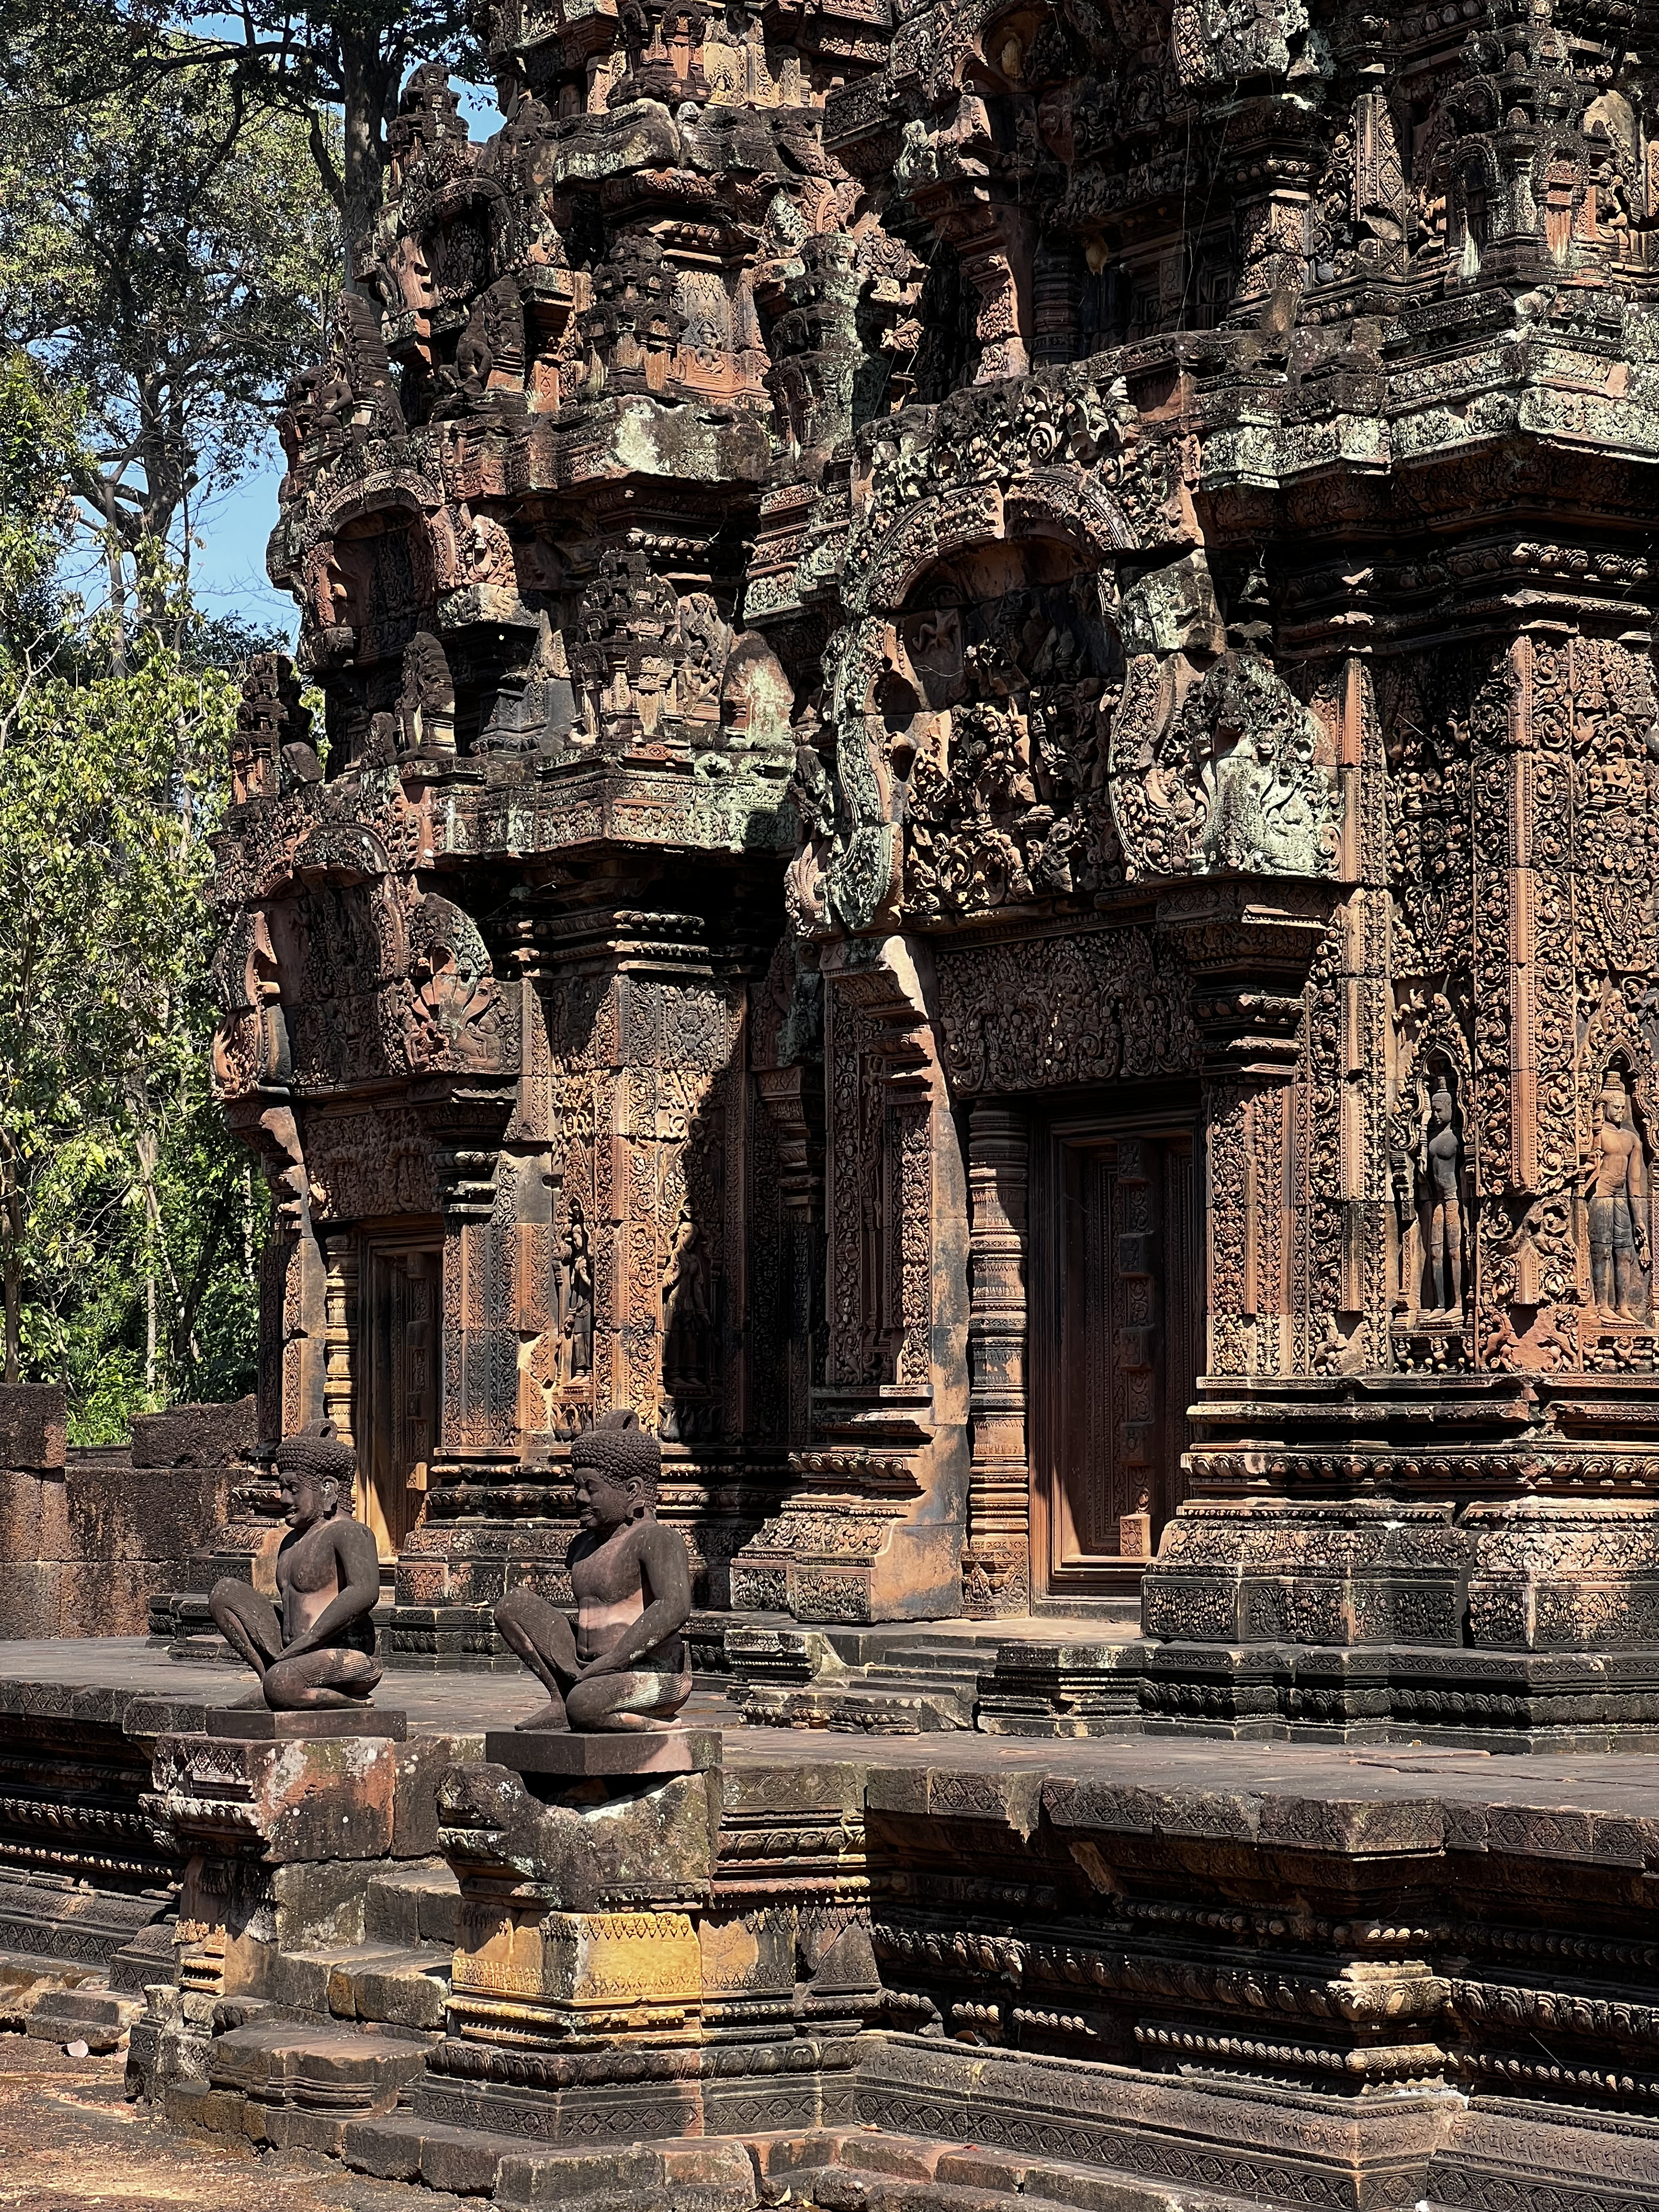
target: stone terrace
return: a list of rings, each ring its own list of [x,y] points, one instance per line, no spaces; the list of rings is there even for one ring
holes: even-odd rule
[[[240,1673],[116,1640],[9,1645],[0,1680],[0,2016],[33,2037],[131,2049],[129,2083],[174,2122],[269,2149],[321,2151],[385,2180],[603,2212],[745,2212],[776,2202],[866,2212],[1000,2212],[1042,2203],[1150,2212],[1166,2207],[1501,2205],[1506,2212],[1636,2212],[1659,2201],[1654,1879],[1659,1873],[1659,1765],[1644,1755],[1493,1755],[1466,1748],[1112,1738],[1042,1741],[962,1731],[881,1737],[726,1725],[721,1768],[596,1801],[533,1786],[484,1756],[486,1735],[522,1714],[530,1685],[493,1674],[393,1674],[383,1703],[408,1713],[408,1741],[250,1746],[204,1734],[207,1712],[241,1694]],[[609,1820],[607,1850],[589,1867],[569,1838]],[[705,1690],[687,1718],[718,1726],[732,1710]]]

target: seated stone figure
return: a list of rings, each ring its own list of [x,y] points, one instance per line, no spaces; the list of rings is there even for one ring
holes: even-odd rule
[[[681,1632],[692,1608],[690,1578],[684,1540],[655,1519],[661,1449],[655,1437],[640,1429],[631,1411],[609,1413],[572,1444],[571,1461],[581,1534],[574,1540],[567,1559],[577,1611],[574,1634],[568,1617],[527,1587],[511,1591],[495,1610],[495,1622],[502,1637],[548,1689],[550,1703],[519,1725],[531,1730],[622,1731],[666,1728],[689,1697],[691,1686]]]
[[[276,1577],[281,1612],[251,1584],[222,1577],[209,1595],[211,1614],[227,1639],[260,1677],[259,1686],[238,1704],[287,1711],[365,1705],[380,1677],[371,1612],[380,1595],[380,1564],[374,1538],[349,1512],[356,1454],[325,1420],[281,1441],[273,1460],[290,1528],[276,1556]]]

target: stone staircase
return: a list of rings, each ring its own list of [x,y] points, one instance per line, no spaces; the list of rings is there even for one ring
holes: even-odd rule
[[[109,2052],[121,2047],[143,2005],[145,1982],[172,1975],[173,1926],[160,1896],[98,1891],[66,1875],[0,1873],[0,2030],[64,2045],[82,2042],[90,2052]]]
[[[277,1972],[277,2002],[301,2013],[414,2031],[441,2031],[459,1929],[459,1893],[453,1875],[441,1860],[389,1863],[370,1877],[364,1896],[364,1939],[361,1943],[297,1950],[281,1958]]]
[[[727,1695],[747,1724],[893,1735],[971,1729],[980,1673],[994,1660],[997,1630],[946,1637],[918,1628],[805,1629],[793,1623],[763,1626],[740,1622],[726,1630],[726,1657],[733,1679]]]
[[[276,2148],[302,2148],[339,2157],[347,2124],[392,2112],[402,2092],[416,2079],[441,2029],[459,1925],[459,1889],[443,1861],[381,1862],[368,1876],[363,1895],[362,1941],[284,1951],[276,1960],[270,1998],[222,2003],[203,2081],[175,2081],[165,2087],[162,2102],[169,2119]]]
[[[1097,1734],[1133,1708],[1133,1684],[1116,1668],[1138,1632],[1138,1610],[1126,1605],[1123,1618],[1054,1624],[1043,1638],[1011,1640],[1011,1623],[890,1625],[864,1628],[805,1627],[792,1621],[734,1620],[726,1632],[725,1655],[732,1681],[727,1695],[746,1724],[900,1736],[988,1727],[988,1709],[996,1712],[991,1732]],[[1046,1723],[1074,1712],[1084,1725]]]
[[[434,2126],[400,2113],[348,2123],[343,2132],[343,2161],[351,2169],[380,2179],[488,2197],[499,2212],[763,2212],[763,2208],[790,2207],[792,2212],[1037,2212],[1045,2206],[1078,2212],[1261,2212],[1238,2199],[1050,2160],[865,2129],[827,2130],[541,2150],[519,2139]]]

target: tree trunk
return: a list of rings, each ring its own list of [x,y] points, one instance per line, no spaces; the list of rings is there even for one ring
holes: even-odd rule
[[[386,130],[388,111],[396,94],[392,75],[374,33],[342,34],[342,78],[343,95],[343,222],[345,234],[348,287],[355,287],[354,245],[367,235],[383,200]]]
[[[5,1386],[15,1387],[21,1381],[21,1317],[22,1280],[23,1208],[17,1177],[15,1157],[10,1145],[0,1133],[0,1277],[3,1280],[4,1349],[3,1376]]]
[[[113,485],[106,480],[101,489],[106,518],[106,562],[109,579],[112,622],[111,659],[112,674],[123,679],[128,673],[128,663],[125,572],[121,538],[117,522]]]

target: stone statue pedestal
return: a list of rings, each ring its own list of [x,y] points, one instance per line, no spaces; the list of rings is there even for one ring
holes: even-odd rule
[[[203,1730],[209,1736],[252,1742],[327,1741],[348,1737],[384,1738],[400,1742],[407,1738],[407,1713],[396,1710],[332,1708],[275,1711],[250,1707],[209,1708]]]
[[[709,1772],[721,1763],[721,1736],[717,1728],[677,1727],[646,1731],[562,1732],[525,1730],[490,1730],[485,1736],[484,1759],[519,1773],[570,1778],[660,1776]]]

